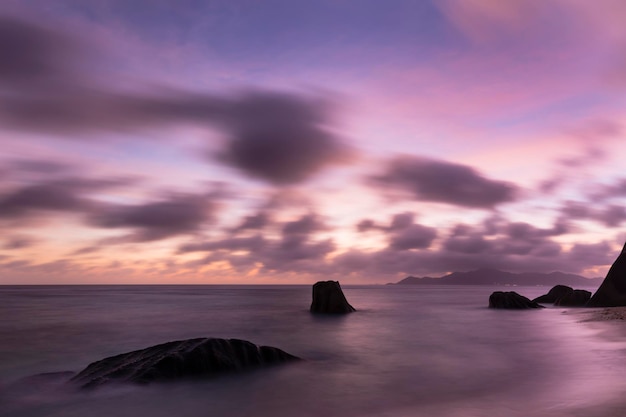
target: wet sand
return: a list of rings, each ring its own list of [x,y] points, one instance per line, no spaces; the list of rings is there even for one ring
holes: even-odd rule
[[[600,308],[586,309],[574,310],[569,313],[578,314],[582,317],[580,321],[587,322],[607,322],[605,321],[615,322],[626,321],[626,307],[610,307],[606,308]]]

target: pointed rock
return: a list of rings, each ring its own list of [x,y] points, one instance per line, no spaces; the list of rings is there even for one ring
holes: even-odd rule
[[[621,252],[609,270],[604,280],[596,292],[587,303],[587,307],[605,307],[626,306],[626,243]]]

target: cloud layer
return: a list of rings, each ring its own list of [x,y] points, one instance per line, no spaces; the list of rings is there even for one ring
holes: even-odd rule
[[[606,270],[626,236],[626,184],[623,177],[623,80],[624,11],[611,2],[525,1],[495,2],[447,0],[439,2],[312,2],[272,12],[267,5],[221,1],[187,7],[152,7],[150,20],[125,7],[59,0],[54,8],[42,0],[1,5],[13,14],[0,16],[0,150],[0,275],[19,283],[23,277],[104,281],[224,283],[302,282],[332,278],[353,283],[395,281],[404,274],[436,275],[455,270],[495,268],[517,272],[561,270],[595,276]]]

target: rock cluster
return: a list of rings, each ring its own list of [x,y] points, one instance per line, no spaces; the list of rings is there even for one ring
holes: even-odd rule
[[[562,285],[558,285],[554,287],[546,294],[536,298],[532,301],[539,303],[551,303],[557,306],[578,307],[585,306],[591,297],[591,292],[584,290],[574,289],[570,287]]]

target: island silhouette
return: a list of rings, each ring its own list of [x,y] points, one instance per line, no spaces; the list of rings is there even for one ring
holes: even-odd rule
[[[537,286],[553,286],[559,284],[573,286],[579,286],[596,287],[600,285],[603,278],[587,278],[579,275],[560,272],[542,273],[535,272],[515,273],[493,269],[478,269],[476,270],[461,272],[455,272],[439,277],[421,277],[409,276],[396,283],[390,283],[387,285],[482,285]]]

